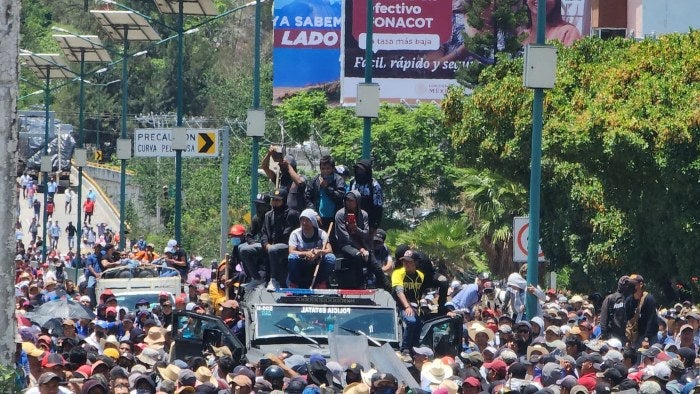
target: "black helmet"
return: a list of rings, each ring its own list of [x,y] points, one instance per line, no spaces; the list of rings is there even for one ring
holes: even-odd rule
[[[271,383],[275,389],[282,389],[283,379],[285,375],[283,369],[276,365],[271,365],[265,369],[263,374],[263,378]]]

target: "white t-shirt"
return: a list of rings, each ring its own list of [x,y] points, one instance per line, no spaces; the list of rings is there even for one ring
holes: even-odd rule
[[[292,231],[290,235],[289,242],[289,246],[294,246],[297,250],[304,251],[310,250],[316,248],[322,248],[324,243],[328,237],[327,233],[323,229],[318,229],[319,235],[318,239],[316,241],[312,241],[304,240],[302,236],[302,231],[301,227]]]

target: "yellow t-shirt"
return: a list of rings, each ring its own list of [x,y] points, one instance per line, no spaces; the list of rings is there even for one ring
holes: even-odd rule
[[[410,303],[418,303],[421,297],[421,290],[424,280],[424,274],[418,270],[412,275],[407,274],[405,268],[401,267],[402,268],[395,269],[392,274],[391,279],[392,288],[399,286],[403,287],[404,294]]]

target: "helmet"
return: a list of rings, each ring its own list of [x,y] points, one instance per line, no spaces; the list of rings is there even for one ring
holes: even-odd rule
[[[229,230],[229,235],[237,237],[241,236],[245,234],[245,227],[239,224],[234,224],[236,225],[231,226]]]
[[[277,380],[282,380],[285,376],[284,372],[279,366],[275,365],[268,366],[265,370],[263,374],[263,378],[271,382]]]

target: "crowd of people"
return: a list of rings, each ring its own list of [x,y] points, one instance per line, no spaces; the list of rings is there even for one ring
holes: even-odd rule
[[[354,180],[345,182],[350,173],[327,157],[321,158],[319,175],[308,181],[296,172],[295,158],[270,151],[261,165],[276,186],[271,194],[257,196],[256,211],[249,226],[237,224],[229,230],[230,258],[205,269],[202,256],[189,256],[177,240],[170,240],[160,255],[144,236],[134,241],[128,250],[116,251],[114,239],[93,240],[92,252],[77,260],[71,250],[63,255],[54,248],[43,262],[36,240],[19,249],[16,257],[17,389],[29,393],[268,393],[313,394],[336,392],[352,394],[433,394],[520,393],[574,394],[618,392],[692,394],[698,384],[697,352],[700,347],[700,313],[689,301],[661,310],[639,274],[620,277],[617,289],[606,297],[586,297],[526,284],[526,265],[500,282],[481,275],[468,283],[436,271],[428,255],[407,245],[398,245],[393,252],[385,245],[386,233],[381,229],[382,191],[367,160],[353,166]],[[284,349],[257,360],[236,360],[227,346],[203,348],[201,356],[171,360],[173,311],[183,310],[220,317],[235,336],[245,343],[245,316],[239,311],[243,293],[263,287],[270,292],[285,288],[378,288],[392,292],[404,330],[396,355],[417,383],[407,382],[373,365],[362,366],[355,360],[330,360],[319,354],[292,354]],[[108,268],[148,264],[172,267],[182,278],[182,294],[161,293],[156,304],[141,299],[133,305],[122,305],[109,290],[97,295],[94,286]],[[446,354],[419,342],[423,320],[446,314],[464,323],[459,354]],[[34,313],[45,304],[69,298],[95,314],[95,318],[65,318],[51,324],[36,324]],[[82,270],[76,283],[66,276],[65,266]],[[537,308],[527,316],[526,297],[535,297]],[[269,168],[272,160],[279,162],[279,173]]]

